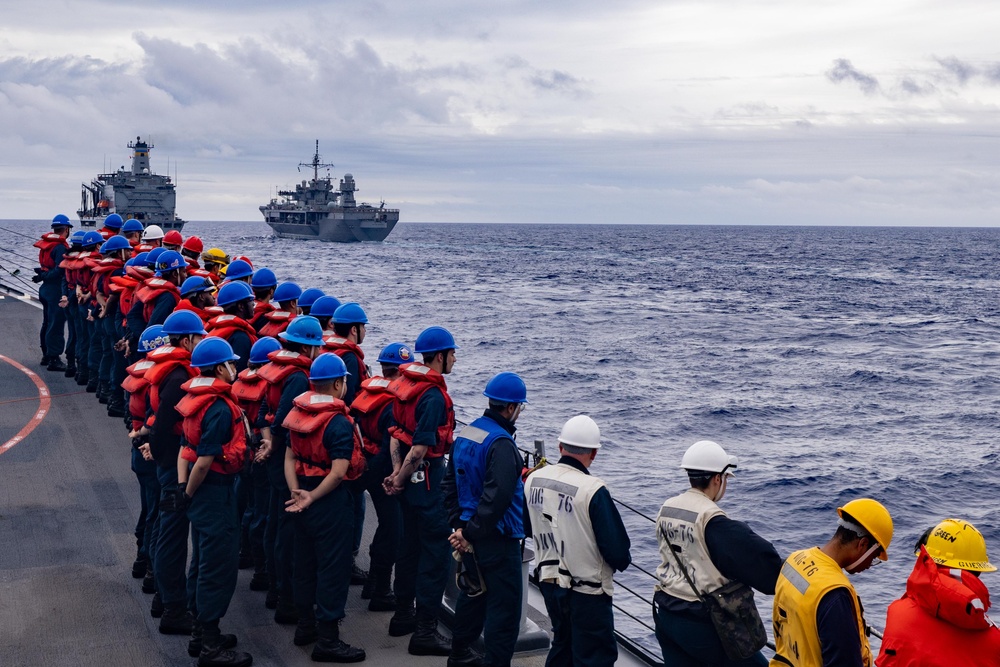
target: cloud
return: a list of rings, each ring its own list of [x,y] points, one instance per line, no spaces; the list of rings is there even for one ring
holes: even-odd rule
[[[852,64],[850,60],[844,59],[838,59],[834,61],[834,65],[826,74],[827,78],[834,83],[840,83],[844,81],[848,81],[856,83],[864,94],[871,96],[879,92],[880,87],[878,80],[873,76],[862,72],[856,69]]]
[[[961,60],[953,56],[943,58],[935,58],[936,62],[960,85],[966,85],[971,78],[978,74],[978,69],[972,65]]]
[[[546,72],[538,72],[526,79],[534,88],[555,92],[561,92],[577,94],[583,93],[583,82],[574,76],[566,72],[557,70],[553,70]]]

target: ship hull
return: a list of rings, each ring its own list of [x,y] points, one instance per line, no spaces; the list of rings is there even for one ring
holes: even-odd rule
[[[378,213],[355,211],[331,212],[324,215],[295,210],[270,209],[262,207],[266,223],[271,227],[279,238],[284,238],[346,243],[355,242],[382,242],[391,232],[398,221],[398,212]]]

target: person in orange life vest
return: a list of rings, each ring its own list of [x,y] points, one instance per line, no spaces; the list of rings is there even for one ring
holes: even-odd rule
[[[990,607],[989,591],[980,579],[981,574],[998,570],[989,562],[984,537],[972,524],[960,519],[947,519],[926,532],[916,546],[917,561],[907,581],[905,595],[889,605],[880,653],[875,663],[880,667],[948,667],[955,665],[974,667],[1000,667],[1000,631],[987,615]]]
[[[267,355],[282,348],[275,338],[265,337],[256,341],[251,348],[247,368],[239,373],[233,388],[233,395],[246,414],[252,430],[251,448],[255,451],[250,473],[249,496],[246,511],[243,516],[243,525],[248,534],[254,570],[249,586],[251,591],[268,591],[271,587],[267,572],[264,537],[270,498],[270,492],[265,461],[270,451],[270,434],[266,418],[267,410],[264,399],[267,383],[259,375],[257,371],[270,361]]]
[[[132,326],[138,326],[136,322],[130,322],[130,315],[136,299],[136,293],[146,280],[154,275],[153,269],[149,268],[147,260],[149,253],[143,252],[134,255],[126,264],[124,276],[113,280],[121,289],[119,296],[119,304],[122,316],[122,324],[124,328],[125,348],[125,353],[129,362],[133,363],[139,358],[136,350],[141,332],[133,331]]]
[[[252,265],[246,260],[242,259],[236,259],[227,266],[225,270],[225,283],[234,282],[243,282],[249,286],[253,273]]]
[[[69,237],[70,247],[59,264],[59,268],[63,270],[62,292],[59,301],[59,307],[65,309],[69,333],[66,343],[66,356],[67,368],[65,372],[65,377],[73,377],[78,380],[78,370],[76,363],[79,342],[78,329],[82,329],[84,325],[79,320],[79,309],[76,300],[76,275],[77,263],[82,250],[82,242],[86,232],[82,230],[78,230]]]
[[[123,329],[120,323],[119,294],[112,281],[123,276],[125,262],[131,252],[126,238],[119,236],[113,236],[101,246],[101,252],[104,257],[94,271],[93,291],[97,298],[99,306],[98,315],[98,325],[104,330],[101,337],[102,355],[99,370],[100,381],[104,386],[103,397],[108,406],[107,414],[112,417],[125,417],[126,409],[121,382],[125,379],[126,367],[124,351],[118,344],[122,337]],[[102,396],[99,386],[98,398]]]
[[[324,340],[335,335],[333,330],[331,321],[336,310],[341,304],[339,300],[332,296],[326,295],[320,297],[312,304],[309,314],[318,320],[324,332]]]
[[[160,510],[158,517],[158,533],[153,561],[158,598],[154,598],[154,603],[162,608],[160,632],[166,634],[190,634],[194,621],[188,612],[186,575],[187,549],[189,526],[186,514],[175,506],[178,486],[177,465],[183,432],[182,417],[176,407],[185,394],[182,384],[199,373],[190,366],[191,352],[206,334],[200,319],[191,311],[179,311],[170,315],[163,324],[162,333],[168,336],[169,345],[158,348],[147,354],[147,360],[155,363],[143,376],[149,383],[149,413],[146,423],[149,430],[150,452],[157,464],[157,476],[161,487]]]
[[[852,585],[844,573],[859,574],[880,560],[888,560],[887,551],[893,536],[893,522],[886,508],[875,500],[863,498],[850,501],[838,509],[839,518],[837,531],[825,545],[792,553],[786,560],[778,577],[773,605],[773,624],[776,650],[770,666],[801,665],[832,667],[871,667],[873,663],[862,606]]]
[[[123,225],[123,220],[121,216],[116,213],[112,213],[105,218],[102,228],[97,231],[101,234],[105,241],[114,236],[118,235]]]
[[[295,282],[283,282],[275,288],[272,299],[278,303],[278,308],[264,314],[266,322],[259,330],[260,335],[276,337],[288,327],[289,323],[295,319],[299,314],[297,302],[303,291]]]
[[[104,317],[110,290],[107,284],[107,272],[120,269],[122,265],[120,258],[107,257],[104,253],[106,242],[102,241],[95,257],[86,259],[88,269],[86,291],[91,300],[90,319],[92,323],[91,346],[89,357],[90,371],[97,379],[96,393],[100,404],[107,404],[109,399],[112,359],[110,355],[113,344],[117,340],[113,333],[109,336]],[[93,239],[102,238],[99,232],[94,231],[87,234]]]
[[[295,397],[292,409],[282,423],[289,432],[290,444],[285,454],[284,471],[291,497],[286,503],[286,512],[294,513],[294,594],[299,620],[293,643],[301,646],[315,641],[312,660],[327,662],[357,662],[365,659],[365,650],[350,646],[339,638],[338,622],[344,617],[349,582],[346,574],[349,568],[353,527],[352,498],[344,483],[359,476],[364,466],[359,435],[343,399],[346,388],[347,370],[342,360],[332,353],[323,353],[314,360],[310,369],[311,390]]]
[[[275,622],[282,624],[295,624],[298,619],[292,595],[293,525],[283,507],[290,497],[284,473],[284,461],[289,431],[282,424],[293,406],[293,399],[309,389],[307,372],[312,362],[322,350],[322,331],[317,320],[309,316],[304,316],[291,322],[286,330],[278,336],[284,349],[268,354],[270,362],[257,373],[269,384],[265,397],[269,410],[271,447],[268,456],[268,478],[271,489],[267,525],[265,535],[265,553],[269,575],[275,587],[268,592],[267,606],[275,608]]]
[[[177,461],[178,484],[174,509],[186,512],[191,527],[192,557],[189,573],[190,608],[197,614],[188,650],[189,655],[198,657],[198,667],[247,667],[253,663],[249,654],[230,650],[237,644],[235,635],[222,635],[219,625],[229,606],[237,583],[239,535],[235,486],[235,479],[246,463],[248,427],[243,411],[231,396],[231,384],[238,376],[233,362],[236,357],[228,343],[215,336],[200,341],[191,354],[191,365],[201,373],[183,384],[185,395],[176,407],[182,417],[184,444]]]
[[[169,230],[163,237],[163,247],[166,249],[181,252],[184,241],[182,234],[177,230]]]
[[[430,327],[421,332],[416,341],[415,350],[424,361],[400,366],[401,374],[390,386],[397,398],[394,404],[390,448],[394,472],[382,482],[388,495],[400,495],[403,530],[402,543],[396,570],[397,610],[389,624],[389,635],[399,636],[413,632],[408,649],[411,654],[449,656],[452,644],[437,632],[438,614],[451,562],[450,548],[447,541],[450,531],[441,486],[445,471],[444,458],[452,443],[455,424],[454,410],[444,378],[453,368],[457,346],[451,333],[442,327]]]
[[[210,336],[220,336],[228,341],[239,359],[236,363],[237,369],[240,373],[247,368],[251,349],[258,338],[257,333],[248,321],[253,315],[253,295],[249,286],[243,282],[230,282],[223,285],[218,291],[217,304],[223,309],[223,314],[215,317],[209,321],[206,328]]]
[[[102,237],[95,231],[90,231],[85,234],[82,244],[82,250],[77,263],[76,293],[80,319],[84,326],[86,344],[82,356],[78,356],[77,361],[78,366],[84,366],[87,380],[86,391],[95,394],[98,389],[100,354],[99,334],[96,319],[97,301],[90,290],[93,276],[92,269],[102,257],[99,251]]]
[[[143,330],[145,326],[164,323],[168,315],[174,311],[181,298],[179,289],[186,279],[186,264],[180,254],[173,251],[163,251],[158,255],[154,255],[155,250],[150,252],[149,259],[155,258],[156,276],[146,280],[136,293],[136,299],[129,313],[129,328],[135,330]],[[133,326],[133,320],[137,325],[141,323],[144,327]]]
[[[189,310],[196,313],[206,323],[211,319],[223,313],[222,309],[216,306],[216,284],[209,278],[192,276],[185,279],[179,290],[181,298],[173,310]]]
[[[43,306],[43,315],[39,338],[42,355],[41,364],[47,366],[49,370],[65,372],[66,367],[61,358],[65,345],[66,312],[59,305],[63,295],[64,271],[60,266],[70,245],[67,240],[73,225],[67,216],[60,214],[54,217],[51,224],[51,232],[45,234],[33,245],[39,249],[39,265],[31,281],[41,284],[38,291],[39,299]]]
[[[143,228],[142,223],[134,218],[124,221],[121,231],[121,235],[125,237],[129,242],[134,252],[140,244]],[[136,256],[139,253],[135,252]]]
[[[397,342],[389,344],[380,353],[378,358],[383,376],[370,378],[363,382],[351,406],[353,416],[362,436],[366,468],[358,482],[358,494],[367,490],[378,518],[377,527],[369,548],[370,568],[360,597],[370,600],[368,610],[373,611],[395,611],[396,600],[390,586],[392,571],[395,565],[399,549],[400,517],[398,497],[387,495],[382,485],[384,478],[393,472],[389,452],[390,435],[389,431],[392,421],[392,407],[394,396],[389,390],[389,385],[399,374],[399,365],[414,361],[413,354],[406,345]],[[357,526],[355,526],[355,540],[357,540]]]
[[[182,244],[181,252],[191,269],[200,269],[199,258],[204,248],[201,239],[197,236],[190,236]]]
[[[277,284],[276,276],[273,271],[265,266],[254,271],[251,280],[251,287],[254,293],[254,313],[250,323],[258,333],[268,322],[265,315],[277,308],[271,303]]]

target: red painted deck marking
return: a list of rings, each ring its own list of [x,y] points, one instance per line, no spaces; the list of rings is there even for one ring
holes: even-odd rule
[[[37,411],[28,423],[12,438],[0,445],[0,455],[11,449],[31,433],[41,422],[48,413],[51,401],[49,389],[39,375],[21,364],[5,356],[0,355],[0,361],[4,361],[18,369],[29,377],[38,389],[40,403]]]

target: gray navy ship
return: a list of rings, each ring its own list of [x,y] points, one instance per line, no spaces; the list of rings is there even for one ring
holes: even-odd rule
[[[83,183],[81,194],[81,208],[77,211],[82,227],[99,227],[110,213],[117,213],[124,219],[134,218],[146,225],[155,224],[166,230],[183,228],[185,221],[175,215],[176,198],[175,185],[169,176],[153,174],[150,168],[149,153],[154,146],[137,137],[135,142],[129,142],[127,146],[133,150],[131,170],[127,172],[123,166],[115,172],[100,174],[88,184]]]
[[[383,202],[377,207],[367,203],[356,203],[354,193],[358,191],[352,174],[348,173],[340,181],[339,188],[335,190],[331,177],[319,177],[319,169],[330,169],[335,165],[321,163],[317,139],[315,153],[311,163],[300,163],[298,168],[311,167],[313,171],[313,179],[296,184],[295,191],[283,190],[266,205],[259,207],[267,223],[280,238],[309,239],[338,242],[383,241],[393,229],[399,218],[399,209],[386,209]]]

